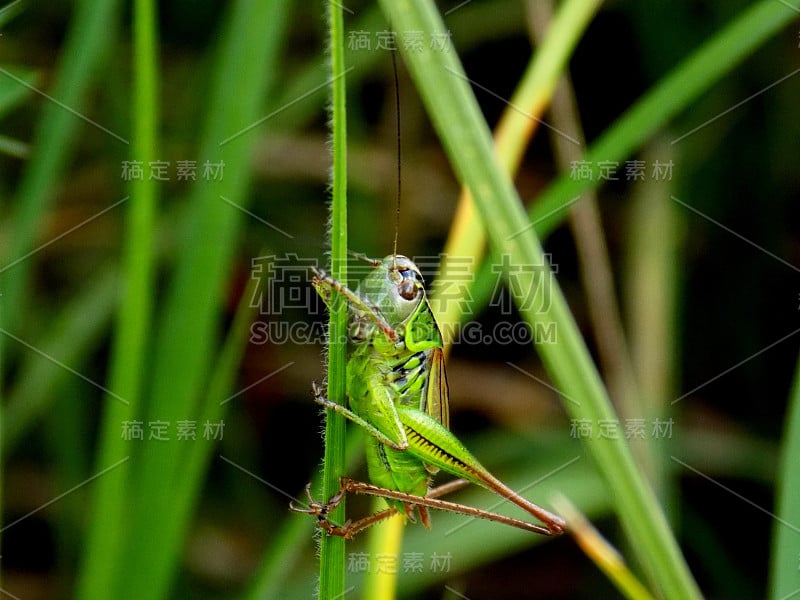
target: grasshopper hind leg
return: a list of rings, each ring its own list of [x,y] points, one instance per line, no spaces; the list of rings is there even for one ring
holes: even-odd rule
[[[362,531],[378,523],[399,513],[398,509],[393,506],[355,521],[347,520],[343,525],[337,525],[330,521],[329,514],[341,503],[347,492],[347,480],[342,480],[339,492],[326,502],[317,502],[312,496],[310,490],[310,482],[305,489],[308,500],[308,508],[302,508],[290,502],[290,511],[311,515],[316,518],[318,527],[330,535],[341,537],[348,540],[352,539]]]

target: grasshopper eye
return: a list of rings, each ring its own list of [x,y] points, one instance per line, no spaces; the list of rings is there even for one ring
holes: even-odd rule
[[[416,267],[412,268],[406,266],[398,268],[396,272],[399,277],[399,281],[396,281],[397,292],[400,297],[407,301],[413,301],[418,299],[424,294],[421,274],[420,274]]]
[[[398,292],[401,297],[406,300],[411,301],[417,298],[420,290],[417,287],[415,280],[411,279],[403,279],[398,286]]]

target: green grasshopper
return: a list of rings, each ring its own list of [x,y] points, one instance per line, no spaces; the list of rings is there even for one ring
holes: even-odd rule
[[[565,532],[565,520],[522,497],[491,474],[449,430],[449,394],[444,361],[442,337],[427,299],[422,274],[413,261],[404,256],[392,254],[379,261],[366,259],[374,268],[354,292],[317,268],[312,283],[327,305],[333,294],[342,294],[349,306],[349,355],[347,366],[349,408],[326,399],[319,385],[314,385],[314,400],[326,409],[337,412],[363,428],[369,435],[364,438],[370,484],[343,478],[339,492],[325,503],[315,502],[307,489],[309,508],[291,507],[296,511],[312,514],[326,533],[350,539],[367,527],[397,513],[415,522],[415,507],[423,524],[430,527],[428,508],[440,509],[495,521],[544,535],[557,535]],[[480,485],[511,501],[542,522],[544,526],[444,500],[438,497],[469,483]],[[328,515],[347,493],[367,494],[385,498],[390,508],[354,522],[336,525],[328,521]],[[461,479],[430,489],[431,477],[440,469]]]

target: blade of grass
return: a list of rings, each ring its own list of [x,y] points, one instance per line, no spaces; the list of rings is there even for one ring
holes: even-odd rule
[[[258,281],[252,277],[240,300],[230,330],[222,347],[214,363],[214,371],[208,382],[206,395],[195,420],[201,424],[222,422],[227,410],[231,406],[229,402],[241,361],[245,351],[249,334],[249,326],[258,307],[251,304]],[[187,532],[199,495],[202,490],[203,478],[211,459],[215,445],[204,439],[204,443],[188,444],[180,479],[176,486],[174,497],[174,519],[166,523],[167,528],[162,536],[166,548],[178,549]]]
[[[115,275],[110,269],[96,276],[76,298],[67,305],[47,329],[48,338],[22,354],[22,360],[16,386],[7,394],[9,399],[0,414],[0,457],[4,460],[12,448],[22,437],[28,428],[52,401],[60,399],[62,407],[65,397],[64,388],[71,389],[76,385],[77,377],[68,373],[68,369],[80,368],[82,361],[87,361],[92,351],[101,341],[111,314],[110,308],[118,297]],[[69,434],[69,422],[59,423],[59,436]],[[62,466],[70,463],[70,459],[80,454],[80,450],[75,450],[70,457],[59,457]],[[6,351],[0,347],[0,367]],[[4,329],[2,337],[8,337]]]
[[[510,528],[481,519],[471,519],[441,511],[431,511],[432,531],[419,526],[407,527],[403,549],[399,557],[398,570],[403,570],[402,557],[424,556],[425,563],[421,572],[410,573],[401,579],[400,596],[404,598],[422,597],[431,586],[456,579],[459,575],[473,573],[483,566],[546,542],[546,538]],[[536,484],[535,491],[537,498],[550,499],[556,491],[568,496],[580,505],[582,511],[594,517],[607,514],[610,509],[610,499],[596,492],[603,483],[590,461],[579,460],[570,467]],[[543,472],[549,472],[577,456],[576,448],[560,443],[554,448],[546,447],[548,458],[540,460],[530,459],[530,444],[523,461],[503,470],[503,480],[516,490],[530,490],[531,482],[539,480]],[[485,490],[471,487],[452,499],[468,505],[495,510],[504,510]],[[352,583],[360,588],[358,579],[354,577]],[[474,447],[483,447],[477,440]]]
[[[495,130],[494,137],[495,153],[500,164],[512,177],[518,170],[524,151],[535,131],[555,89],[559,77],[575,45],[601,3],[593,1],[574,0],[563,4],[544,39],[531,59]],[[473,275],[485,251],[486,237],[468,188],[464,186],[460,195],[457,209],[444,251],[437,283],[452,281],[451,285],[436,285],[431,296],[431,305],[438,322],[445,332],[455,331],[459,322],[464,319],[459,302],[444,300],[453,297],[465,279],[464,272],[453,278],[449,274],[450,263],[448,257],[473,257],[467,276]],[[388,546],[397,533],[386,526],[378,534],[385,533]],[[445,337],[445,354],[449,353],[453,340]],[[402,526],[397,518],[393,524],[395,531]]]
[[[126,399],[128,405],[109,395],[105,397],[96,466],[100,469],[105,465],[115,464],[130,454],[130,444],[120,433],[123,422],[135,420],[140,413],[144,371],[152,319],[156,252],[155,235],[155,219],[157,208],[157,180],[148,178],[130,180],[122,259],[121,302],[116,319],[108,387],[116,394]],[[128,521],[125,516],[129,507],[127,484],[130,477],[130,461],[126,461],[97,481],[93,499],[93,518],[90,522],[77,585],[78,596],[88,600],[106,598],[120,570],[119,557],[122,551]],[[156,10],[153,0],[137,0],[133,7],[133,42],[132,131],[131,158],[145,164],[158,159],[158,90]]]
[[[16,264],[0,271],[0,283],[3,290],[3,322],[5,327],[15,329],[22,313],[23,302],[32,260],[21,260],[33,247],[38,225],[51,201],[75,139],[77,127],[87,125],[71,111],[81,112],[87,92],[96,75],[97,67],[111,47],[115,38],[119,0],[98,0],[94,2],[78,2],[56,70],[55,81],[47,93],[59,103],[44,99],[41,117],[34,137],[32,158],[26,167],[16,194],[17,198],[10,220],[12,224],[8,250],[4,257],[4,265]],[[19,82],[10,70],[0,68],[0,76]]]
[[[276,126],[281,129],[301,130],[316,118],[328,99],[326,82],[330,74],[328,70],[320,67],[319,57],[315,56],[294,74],[288,73],[287,81],[270,106],[269,112],[280,110],[275,116]],[[505,0],[498,0],[493,2],[469,3],[450,15],[449,20],[452,29],[459,32],[459,46],[464,51],[469,51],[485,41],[520,32],[521,8],[516,4],[510,4]],[[346,55],[346,64],[352,68],[347,78],[349,88],[355,89],[366,79],[374,75],[379,68],[385,66],[384,55],[381,51],[350,50]],[[369,32],[373,35],[386,29],[386,24],[378,6],[368,6],[358,12],[348,30],[354,32]]]
[[[563,494],[554,501],[554,505],[570,524],[570,533],[584,552],[610,580],[624,596],[630,600],[655,600],[649,592],[630,570],[619,553],[592,525],[586,516],[581,513]]]
[[[57,387],[51,390],[55,398],[51,409],[43,420],[48,454],[52,461],[52,471],[57,480],[58,489],[70,489],[76,481],[84,481],[91,476],[91,457],[92,447],[85,441],[91,437],[93,415],[93,404],[84,401],[88,387],[81,379],[72,377],[59,382]],[[60,515],[55,524],[58,541],[58,552],[60,556],[71,557],[77,556],[84,526],[86,501],[90,493],[91,484],[59,500]],[[60,561],[59,576],[71,579],[73,575],[73,560]]]
[[[338,281],[347,282],[347,137],[343,10],[339,3],[332,0],[328,2],[329,14],[332,100],[331,111],[333,160],[331,218],[331,274]],[[338,404],[346,404],[346,349],[347,307],[340,295],[335,294],[330,309],[327,366],[327,397]],[[342,416],[332,411],[326,411],[322,490],[323,498],[331,498],[339,489],[339,479],[344,474],[345,452],[345,424]],[[319,600],[328,600],[343,597],[345,581],[345,544],[343,538],[323,535],[320,542]],[[344,522],[345,509],[343,502],[333,513],[333,521]]]
[[[662,182],[641,181],[634,187],[627,226],[628,235],[623,287],[626,292],[627,319],[632,362],[639,381],[648,383],[639,390],[639,415],[646,418],[663,417],[669,410],[669,399],[673,398],[678,346],[677,339],[677,300],[682,284],[680,272],[683,223],[668,195],[673,187]],[[651,481],[669,510],[671,499],[675,499],[674,483],[664,476],[667,468],[668,457],[663,453],[652,453],[653,460]],[[641,158],[647,160],[671,160],[674,153],[664,142],[648,144]]]
[[[598,199],[593,189],[584,192],[584,198],[570,208],[568,220],[577,251],[581,281],[586,296],[585,301],[597,350],[599,363],[610,397],[620,417],[625,420],[658,414],[646,411],[643,405],[616,297],[614,277],[605,236],[602,227]],[[569,172],[572,162],[581,160],[586,141],[569,72],[564,72],[554,92],[549,114],[553,128],[550,132],[551,144],[559,170],[563,173]],[[649,439],[629,439],[633,455],[649,482],[658,493],[666,487],[661,476],[663,463]],[[529,0],[529,28],[534,39],[541,39],[547,34],[553,8],[551,0]],[[568,131],[581,145],[574,144],[559,132]]]
[[[790,7],[771,0],[761,0],[712,37],[664,77],[630,108],[589,147],[583,159],[594,166],[599,161],[619,162],[626,159],[659,129],[688,106],[796,16]],[[546,237],[566,218],[569,206],[587,189],[597,187],[600,183],[595,172],[592,179],[571,177],[570,173],[562,173],[530,206],[528,213],[537,234],[542,238]],[[484,306],[492,289],[496,275],[488,267],[488,262],[497,263],[496,257],[475,269],[476,276],[469,289],[475,308]],[[474,230],[475,226],[469,222],[477,215],[466,215],[462,227]]]
[[[599,359],[611,397],[623,418],[634,418],[642,415],[636,380],[616,298],[613,272],[601,221],[597,198],[590,189],[585,194],[583,201],[572,206],[568,219],[578,255],[581,279],[586,297],[586,305],[593,332]],[[553,98],[549,113],[553,128],[549,133],[558,168],[562,172],[569,172],[572,163],[581,159],[586,143],[570,76],[564,71],[553,93]],[[529,26],[532,38],[541,42],[551,30],[553,0],[529,0],[527,4],[529,13]],[[651,449],[644,443],[634,445],[634,451],[641,465],[648,465],[652,459],[648,455]],[[561,132],[567,132],[578,144],[565,137]]]
[[[307,573],[306,582],[312,578],[316,569],[309,564],[304,553],[315,527],[315,522],[304,515],[290,514],[282,523],[275,535],[270,536],[270,542],[248,590],[241,596],[243,600],[259,600],[269,597],[284,597],[286,584],[290,570],[301,560]],[[363,460],[359,453],[363,441],[358,430],[352,428],[348,430],[345,442],[347,459],[344,473],[356,468],[358,462]],[[319,489],[323,473],[319,471],[312,476],[311,490]],[[302,503],[305,499],[298,495]]]
[[[86,284],[83,290],[68,302],[47,328],[47,337],[38,339],[35,345],[42,353],[24,351],[16,385],[7,392],[8,402],[4,410],[4,421],[2,425],[2,454],[7,455],[54,400],[53,391],[64,377],[75,377],[63,367],[44,357],[49,357],[72,369],[79,369],[80,361],[87,361],[89,353],[100,344],[106,331],[111,315],[111,308],[119,296],[118,273],[109,268],[101,272]],[[0,334],[4,339],[8,334]],[[12,339],[11,344],[19,343]]]
[[[556,492],[569,498],[585,514],[594,521],[606,520],[613,510],[612,497],[598,492],[605,485],[591,460],[578,460],[567,469],[558,469],[582,453],[576,439],[565,439],[562,427],[529,435],[519,436],[496,430],[465,440],[467,447],[478,450],[482,461],[514,489],[521,491],[534,490],[535,498],[548,499]],[[416,526],[407,526],[403,550],[404,556],[445,557],[450,553],[449,570],[436,570],[427,565],[422,571],[400,576],[402,596],[410,598],[420,595],[434,586],[545,542],[544,538],[502,527],[488,521],[474,520],[465,525],[464,516],[435,511],[432,515],[432,531]],[[771,467],[776,463],[776,449],[773,444],[741,431],[713,432],[699,427],[682,432],[686,442],[686,462],[696,466],[712,477],[753,477],[767,486],[775,480]],[[262,586],[259,594],[248,595],[247,600],[259,600],[266,597],[308,598],[316,564],[290,562],[283,567],[283,576],[292,567],[291,578],[279,587]],[[497,510],[496,501],[483,489],[464,489],[454,500],[487,509]],[[363,573],[350,573],[347,583],[360,591],[365,582]],[[668,478],[674,478],[683,468],[670,461]],[[541,482],[542,474],[559,471]],[[714,455],[709,462],[709,448],[714,448]],[[278,534],[271,546],[278,544]],[[531,482],[537,482],[535,488],[531,488]]]
[[[423,51],[405,53],[410,70],[439,136],[458,175],[469,187],[487,230],[495,252],[508,255],[514,265],[540,265],[545,278],[551,275],[542,249],[531,228],[510,178],[500,169],[495,160],[489,131],[455,52],[450,49],[444,52]],[[668,526],[654,494],[637,469],[627,442],[623,439],[592,440],[587,447],[614,493],[618,517],[641,553],[641,559],[660,589],[674,598],[699,598],[700,594]],[[575,399],[577,404],[565,401],[564,406],[573,419],[587,419],[595,423],[616,418],[600,379],[556,281],[551,280],[552,286],[548,305],[532,306],[520,303],[520,313],[533,328],[536,323],[554,324],[558,335],[557,343],[540,345],[537,349],[556,386],[565,397]],[[446,30],[434,5],[426,0],[409,1],[401,5],[387,0],[382,0],[382,6],[399,30],[425,32],[429,35],[443,35]],[[537,289],[533,273],[523,273],[519,280],[521,290]]]
[[[0,116],[11,110],[24,100],[30,97],[33,93],[30,88],[38,84],[38,74],[30,69],[15,66],[4,68],[13,75],[14,79],[6,77],[0,77]]]
[[[780,464],[776,495],[776,517],[773,529],[772,552],[770,580],[770,598],[778,600],[794,596],[800,589],[800,570],[798,570],[798,559],[800,555],[800,536],[797,531],[800,526],[800,462],[798,458],[800,454],[800,361],[798,361],[787,409],[786,428],[782,443]]]
[[[0,28],[5,26],[19,14],[23,11],[26,5],[22,2],[15,1],[0,8]]]
[[[623,161],[670,120],[689,105],[779,30],[797,17],[797,12],[776,0],[762,0],[749,8],[666,75],[628,110],[589,147],[583,159],[595,168],[592,180],[573,177],[565,172],[539,196],[529,211],[530,219],[539,237],[546,237],[566,216],[565,208],[585,190],[598,184],[596,166],[599,161]]]
[[[242,0],[231,5],[213,65],[211,92],[198,155],[213,164],[224,165],[224,172],[195,182],[189,200],[189,219],[181,240],[175,272],[165,298],[154,344],[152,384],[141,420],[173,423],[191,418],[196,412],[212,361],[221,320],[220,306],[240,222],[247,202],[247,187],[250,180],[249,159],[254,138],[251,128],[260,121],[264,95],[275,80],[280,50],[288,20],[288,2],[253,3]],[[125,566],[117,581],[116,598],[156,599],[166,596],[178,561],[180,547],[173,538],[164,538],[178,509],[173,500],[186,458],[185,445],[174,439],[162,442],[148,441],[139,445],[130,486],[137,491],[129,518],[131,532],[120,564]]]
[[[495,130],[495,153],[500,164],[512,177],[517,171],[525,150],[538,125],[555,89],[560,75],[575,45],[599,6],[599,1],[572,0],[563,4],[544,39],[531,59]],[[440,281],[450,281],[448,257],[475,257],[469,268],[474,275],[485,252],[486,237],[468,189],[463,187],[451,230],[444,251],[444,258],[440,267]],[[451,297],[467,278],[460,270],[459,275],[453,278],[453,287],[437,286],[430,300],[437,319],[444,331],[453,331],[463,317],[459,302],[444,302],[444,298]],[[448,352],[452,340],[445,339],[445,351]]]
[[[64,166],[77,123],[73,115],[54,103],[47,103],[44,108],[34,144],[38,151],[27,165],[17,195],[17,201],[11,218],[10,237],[8,250],[3,263],[8,266],[17,261],[11,272],[0,268],[0,287],[3,291],[0,307],[0,327],[15,328],[18,322],[30,268],[30,261],[20,259],[31,249],[36,233],[36,226],[52,197],[52,192]],[[110,47],[115,29],[112,25],[119,0],[99,0],[79,4],[69,30],[51,94],[64,104],[76,110],[80,109],[84,95],[95,74],[95,68]],[[29,82],[25,76],[19,77],[6,68],[0,68],[0,76],[11,79],[22,86]],[[5,340],[0,336],[0,366],[4,366],[6,358]],[[11,19],[22,5],[16,5],[4,15],[6,19]],[[0,413],[0,425],[5,429],[4,418]],[[0,453],[0,468],[5,457]],[[2,473],[0,469],[0,487],[2,487]]]
[[[390,518],[372,527],[367,542],[367,552],[369,557],[399,557],[403,544],[406,522],[402,515],[396,514]],[[394,600],[397,593],[399,569],[386,569],[377,568],[371,569],[365,574],[363,584],[359,587],[362,598],[373,600]],[[382,499],[376,498],[371,502],[371,512],[377,512],[386,508],[386,504]]]
[[[19,140],[14,139],[0,134],[0,153],[6,154],[15,158],[22,159],[27,159],[30,155],[30,146]]]
[[[57,396],[52,409],[45,420],[43,429],[46,435],[47,450],[53,457],[53,472],[57,479],[58,488],[66,490],[74,486],[76,481],[83,481],[91,476],[91,447],[84,442],[91,434],[93,416],[91,404],[82,400],[86,397],[86,384],[79,379],[73,378],[62,381],[56,390]],[[86,499],[90,492],[84,488],[61,499],[58,518],[55,524],[58,547],[57,553],[61,556],[75,556],[80,552],[81,536],[84,526],[86,507]],[[59,570],[60,577],[73,577],[72,564],[64,560]]]
[[[51,316],[46,331],[47,337],[39,337],[36,342],[37,347],[66,365],[74,368],[102,342],[107,323],[111,321],[120,293],[120,273],[114,266],[100,270],[71,300],[62,303],[59,313]],[[16,385],[9,391],[7,406],[11,419],[0,430],[0,448],[6,452],[12,451],[18,442],[48,409],[55,398],[53,390],[65,371],[50,361],[39,361],[39,355],[31,352],[20,356],[19,375],[16,379]],[[186,220],[185,210],[166,210],[161,220],[170,225],[159,228],[158,253],[162,259],[171,237],[172,230],[181,228]]]

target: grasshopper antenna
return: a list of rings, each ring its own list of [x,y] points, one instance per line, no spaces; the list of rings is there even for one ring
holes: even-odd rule
[[[393,267],[396,268],[397,249],[400,223],[400,214],[402,183],[401,140],[401,127],[400,104],[399,81],[396,55],[398,50],[394,49],[391,51],[394,80],[395,110],[396,116],[396,152],[397,174],[395,224],[395,233],[393,247]]]

